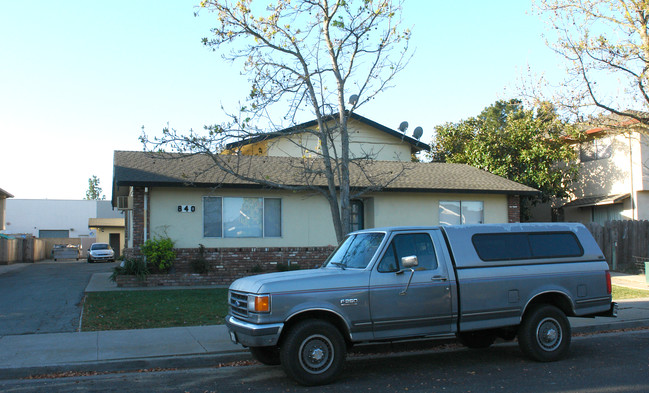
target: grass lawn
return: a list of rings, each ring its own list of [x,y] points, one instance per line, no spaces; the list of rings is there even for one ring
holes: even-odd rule
[[[223,324],[228,311],[227,306],[227,289],[192,289],[186,290],[121,291],[88,293],[84,306],[82,325],[82,331],[116,330],[206,325]]]
[[[649,291],[645,290],[634,289],[620,286],[612,285],[612,290],[613,300],[631,299],[636,298],[649,298]]]
[[[227,289],[192,289],[188,290],[117,291],[89,293],[85,301],[82,325],[82,331],[116,330],[207,325],[223,324],[228,311],[227,304]],[[649,291],[633,289],[613,285],[613,299],[649,298]]]

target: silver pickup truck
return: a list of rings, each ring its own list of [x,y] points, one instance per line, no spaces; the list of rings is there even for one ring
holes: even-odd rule
[[[272,365],[281,364],[288,376],[305,386],[332,382],[341,373],[348,348],[357,343],[389,341],[426,337],[446,337],[454,333],[461,343],[472,348],[488,348],[498,336],[508,341],[518,337],[520,350],[536,361],[554,361],[566,356],[571,339],[571,329],[567,317],[616,316],[617,305],[612,303],[610,274],[604,256],[588,230],[581,224],[548,223],[423,227],[398,227],[364,230],[349,234],[319,269],[257,275],[235,280],[229,290],[229,314],[226,319],[232,340],[249,348],[253,356],[262,363]]]

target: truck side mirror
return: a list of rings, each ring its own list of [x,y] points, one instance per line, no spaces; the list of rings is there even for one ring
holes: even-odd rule
[[[401,260],[402,267],[405,269],[409,269],[418,266],[418,259],[416,255],[414,255],[410,256],[402,257]]]
[[[402,296],[406,295],[410,285],[413,276],[415,272],[414,267],[418,266],[418,260],[416,255],[411,256],[401,257],[401,262],[403,269],[396,273],[400,274],[407,270],[410,270],[410,276],[407,285],[405,289],[398,294]]]

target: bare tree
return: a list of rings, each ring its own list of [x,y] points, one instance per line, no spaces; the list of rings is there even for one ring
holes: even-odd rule
[[[200,13],[209,12],[217,17],[217,26],[212,29],[213,36],[203,39],[204,44],[215,51],[230,50],[223,58],[234,63],[243,62],[243,70],[250,77],[251,87],[248,97],[226,124],[206,126],[204,131],[183,133],[169,128],[165,129],[162,136],[151,139],[144,133],[141,140],[152,150],[170,149],[177,152],[208,155],[216,168],[240,179],[270,187],[297,190],[311,190],[324,196],[329,203],[337,238],[341,240],[351,229],[351,199],[369,191],[380,189],[396,178],[399,173],[380,173],[365,169],[360,172],[368,185],[358,190],[350,185],[350,167],[364,168],[371,164],[372,154],[351,155],[348,122],[353,112],[390,86],[396,74],[404,68],[408,61],[409,30],[401,28],[401,1],[379,0],[348,1],[332,0],[278,0],[269,6],[250,0],[207,0],[201,2]],[[302,184],[298,185],[255,176],[249,169],[251,157],[242,149],[248,142],[276,136],[279,129],[287,130],[286,125],[275,125],[280,117],[291,126],[298,125],[297,119],[306,115],[317,120],[315,126],[307,129],[295,129],[295,137],[290,139],[303,154],[290,164],[301,169]]]
[[[542,16],[546,17],[551,28],[547,37],[549,46],[563,56],[569,64],[567,77],[553,101],[569,111],[581,121],[594,114],[612,114],[633,119],[645,125],[649,124],[649,93],[647,89],[649,66],[649,2],[641,0],[540,0],[535,4]]]

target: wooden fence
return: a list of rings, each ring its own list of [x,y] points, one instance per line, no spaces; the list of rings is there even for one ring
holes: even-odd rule
[[[649,221],[611,221],[602,226],[596,223],[590,223],[586,225],[602,250],[610,266],[611,270],[615,271],[631,273],[640,273],[644,272],[644,262],[649,262]]]

